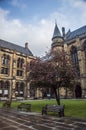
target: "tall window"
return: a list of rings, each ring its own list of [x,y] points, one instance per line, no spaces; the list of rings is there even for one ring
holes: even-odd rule
[[[5,54],[3,54],[2,59],[2,65],[9,65],[10,56]]]
[[[1,64],[2,62],[1,70],[1,74],[9,74],[10,61],[10,56],[5,54],[3,54],[1,58]]]
[[[71,58],[73,66],[75,67],[78,74],[79,76],[80,74],[79,63],[78,59],[77,48],[74,46],[72,46],[71,49]]]
[[[18,58],[17,62],[17,66],[18,68],[22,68],[23,66],[24,60],[22,58]]]
[[[9,94],[10,82],[8,81],[5,82],[4,91],[4,96],[7,97],[8,97]]]
[[[75,46],[72,46],[71,51],[71,55],[72,63],[75,64],[73,65],[78,64],[78,60],[77,49]]]
[[[16,97],[23,97],[24,95],[24,90],[25,84],[22,82],[16,82]]]
[[[4,82],[3,80],[1,81],[0,82],[0,97],[9,97],[9,93],[10,83],[9,81]]]
[[[19,59],[18,57],[17,64],[17,76],[23,76],[23,70],[22,67],[23,69],[24,59],[20,58]]]

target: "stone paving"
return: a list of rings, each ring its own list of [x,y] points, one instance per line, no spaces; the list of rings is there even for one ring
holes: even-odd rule
[[[0,130],[86,130],[86,120],[82,120],[73,118],[61,117],[62,118],[56,117],[55,117],[47,115],[48,116],[44,115],[42,116],[41,114],[37,113],[27,112],[23,112],[15,110],[10,109],[4,110],[5,109],[0,109]]]

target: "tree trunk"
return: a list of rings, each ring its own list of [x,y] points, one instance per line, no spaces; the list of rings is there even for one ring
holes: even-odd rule
[[[56,87],[53,87],[55,95],[56,100],[58,105],[60,105],[60,99],[58,95],[57,94]]]
[[[65,97],[67,100],[67,86],[66,89]]]

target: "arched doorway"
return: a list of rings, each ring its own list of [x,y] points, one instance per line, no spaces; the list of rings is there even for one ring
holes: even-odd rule
[[[81,98],[82,94],[82,90],[80,84],[77,84],[75,88],[75,97],[77,98]]]

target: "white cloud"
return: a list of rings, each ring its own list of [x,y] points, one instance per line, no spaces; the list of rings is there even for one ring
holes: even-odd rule
[[[60,28],[60,32],[62,26],[66,27],[66,32],[69,28],[73,30],[86,24],[86,20],[85,22],[86,16],[86,5],[84,1],[78,0],[70,0],[72,1],[66,0],[62,0],[64,6],[59,9],[58,12],[52,12],[47,19],[44,18],[39,20],[38,24],[26,24],[22,23],[22,21],[18,19],[13,19],[9,20],[8,17],[8,16],[10,12],[8,10],[4,10],[0,8],[0,39],[6,40],[13,43],[18,44],[22,46],[24,46],[24,43],[27,42],[29,43],[29,47],[33,54],[36,55],[40,56],[44,55],[46,50],[48,50],[47,47],[50,49],[51,45],[51,40],[53,33],[54,26],[55,20],[56,19],[57,19],[57,23],[59,28]],[[77,13],[78,11],[79,13],[79,14]],[[37,17],[36,20],[37,22]],[[75,10],[75,14],[74,12]],[[17,4],[17,1],[16,2]]]
[[[2,15],[2,19],[4,19],[0,21],[0,38],[4,40],[18,44],[22,45],[23,47],[25,42],[29,42],[29,46],[32,52],[36,55],[44,55],[44,54],[46,50],[48,45],[50,48],[51,44],[52,30],[53,29],[52,27],[53,23],[50,21],[44,19],[40,20],[38,24],[37,25],[33,25],[29,24],[25,25],[18,19],[16,19],[8,20],[7,17],[8,14],[7,11],[3,10],[0,10],[0,18]]]

